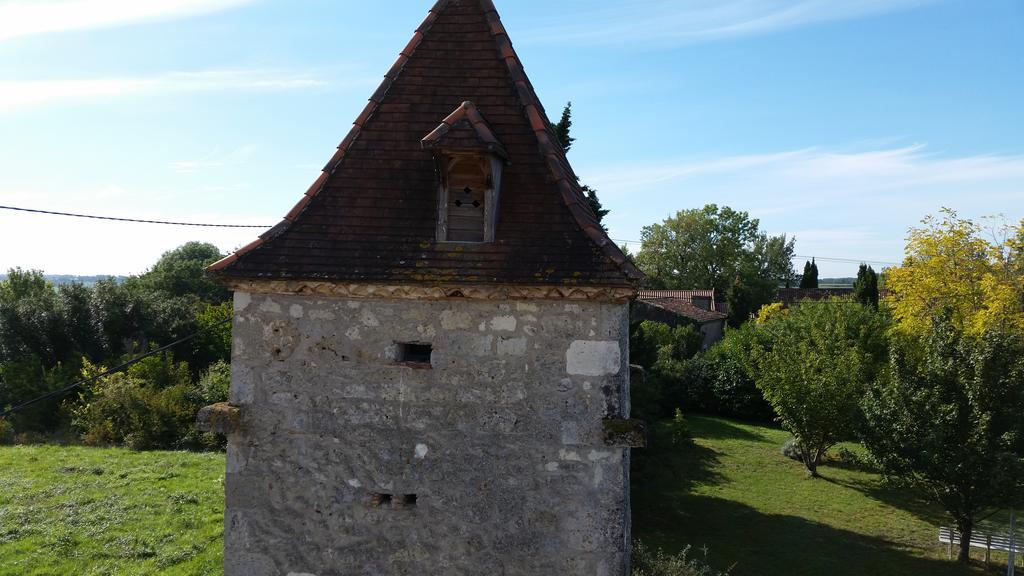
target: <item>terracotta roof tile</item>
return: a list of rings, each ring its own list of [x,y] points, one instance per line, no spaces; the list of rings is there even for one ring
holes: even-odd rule
[[[598,225],[573,172],[549,128],[549,122],[490,0],[439,0],[387,74],[322,174],[283,222],[259,239],[210,268],[224,278],[325,279],[353,282],[466,282],[632,286],[643,277]],[[476,104],[441,131],[460,141],[471,136],[492,144],[501,143],[510,163],[504,170],[496,242],[466,246],[455,252],[450,244],[435,242],[437,183],[432,155],[421,142],[460,102]]]
[[[721,312],[706,310],[695,305],[685,300],[668,298],[670,299],[642,300],[638,300],[636,303],[650,305],[668,311],[672,313],[692,320],[701,324],[725,320],[729,317]]]

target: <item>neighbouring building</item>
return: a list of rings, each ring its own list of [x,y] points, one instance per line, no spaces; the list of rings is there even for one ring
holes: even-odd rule
[[[644,290],[639,292],[639,296],[631,309],[631,323],[635,324],[645,321],[651,321],[663,323],[673,327],[686,324],[692,325],[699,329],[703,337],[702,348],[706,350],[724,338],[728,316],[724,311],[724,302],[716,301],[715,290],[663,291]]]
[[[625,576],[630,568],[629,447],[643,443],[640,425],[629,420],[629,303],[642,277],[597,222],[490,0],[442,0],[433,7],[318,179],[280,225],[210,269],[234,291],[231,403],[209,407],[200,414],[201,426],[228,433],[224,570],[227,576],[556,575]]]
[[[851,286],[850,288],[811,288],[807,289],[793,288],[779,288],[776,295],[775,302],[781,303],[786,306],[790,306],[798,303],[802,301],[818,301],[836,298],[854,298],[854,290]],[[879,295],[883,300],[889,296],[888,290],[882,289]]]

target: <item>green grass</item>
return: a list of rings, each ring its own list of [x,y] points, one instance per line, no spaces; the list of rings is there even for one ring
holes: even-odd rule
[[[837,462],[821,468],[822,479],[808,479],[801,464],[782,457],[779,450],[790,434],[779,430],[708,417],[692,416],[686,418],[695,441],[690,445],[657,450],[636,457],[633,478],[634,534],[650,545],[674,551],[686,545],[708,550],[708,561],[718,569],[732,568],[732,576],[774,575],[885,576],[919,575],[942,576],[986,574],[981,566],[966,568],[947,561],[945,548],[937,543],[937,527],[950,524],[942,511],[917,499],[913,494],[884,486],[877,474]]]
[[[695,441],[691,444],[636,453],[633,477],[634,533],[649,544],[672,552],[691,544],[700,558],[706,545],[710,563],[719,568],[732,568],[732,576],[900,576],[905,575],[960,576],[985,574],[981,566],[965,569],[945,560],[945,549],[936,543],[938,524],[949,524],[940,511],[905,492],[886,488],[873,473],[835,464],[822,467],[823,480],[807,480],[801,465],[782,457],[778,451],[789,435],[778,430],[714,418],[693,416],[687,418]],[[0,576],[199,575],[221,575],[224,455],[45,446],[0,448]],[[987,528],[1005,527],[1005,517],[995,517]]]
[[[222,574],[222,546],[224,457],[220,454],[171,453],[165,452],[139,453],[125,450],[54,447],[0,448],[0,576],[175,575],[201,575]]]

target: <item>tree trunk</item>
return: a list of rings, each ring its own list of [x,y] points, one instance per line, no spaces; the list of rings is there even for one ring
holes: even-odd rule
[[[957,528],[960,538],[960,544],[957,559],[959,563],[970,563],[970,543],[973,532],[973,521],[968,519],[957,520]]]
[[[811,455],[805,455],[804,462],[810,478],[818,478],[820,477],[817,471],[818,463],[819,465],[818,459]]]
[[[811,478],[821,478],[817,471],[817,468],[821,460],[821,452],[808,450],[804,449],[802,454],[805,466],[808,472],[808,476]]]

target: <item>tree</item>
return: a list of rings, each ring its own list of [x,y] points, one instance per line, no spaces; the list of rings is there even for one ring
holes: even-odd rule
[[[575,138],[571,137],[572,117],[572,104],[570,101],[564,108],[559,122],[550,126],[558,141],[562,146],[565,153],[568,154],[576,140]],[[603,224],[604,219],[610,211],[604,208],[597,195],[597,190],[587,185],[582,185],[581,188],[590,207],[596,218],[598,223],[607,231]]]
[[[230,297],[227,289],[205,274],[205,268],[223,257],[218,248],[210,243],[190,242],[180,247],[165,253],[151,269],[138,278],[139,285],[148,292],[161,292],[170,297],[193,296],[207,303],[216,304],[226,301]]]
[[[582,190],[585,194],[589,205],[596,217],[599,224],[602,223],[604,218],[609,214],[610,210],[604,208],[597,195],[597,191],[588,185],[583,185]],[[603,223],[602,226],[604,228]]]
[[[898,329],[907,334],[923,334],[931,328],[932,319],[941,314],[949,314],[949,320],[956,329],[969,334],[978,335],[993,329],[1024,332],[1024,276],[1021,265],[1021,240],[1024,236],[1024,224],[1006,227],[1009,240],[993,240],[982,238],[982,227],[970,220],[960,218],[955,211],[944,209],[940,218],[929,216],[922,221],[922,227],[910,230],[903,266],[887,270],[886,283]]]
[[[806,261],[804,269],[804,273],[801,279],[800,289],[815,289],[819,288],[818,268],[814,259],[812,257],[812,261]]]
[[[559,122],[551,126],[559,142],[562,146],[565,153],[567,155],[576,139],[571,137],[572,117],[572,102],[568,102],[564,108]]]
[[[647,275],[650,286],[656,289],[713,289],[724,295],[730,303],[730,321],[736,325],[745,321],[764,304],[770,301],[778,285],[796,277],[791,265],[795,239],[784,236],[769,236],[759,230],[759,220],[750,218],[748,213],[710,204],[700,209],[691,209],[678,212],[661,223],[645,227],[642,232],[643,245],[636,258],[637,263]]]
[[[953,309],[936,318],[923,336],[902,335],[893,340],[891,363],[865,400],[865,412],[868,425],[864,442],[887,476],[912,487],[943,507],[953,519],[962,538],[958,560],[969,562],[970,538],[976,522],[987,509],[1021,505],[1024,492],[1024,387],[1024,340],[1019,334],[991,331],[975,337],[963,333],[958,327]]]
[[[865,264],[861,264],[859,269],[857,278],[854,284],[854,298],[863,305],[869,305],[877,309],[879,304],[879,292],[878,277],[873,268]]]
[[[798,304],[786,313],[769,315],[762,327],[765,333],[754,352],[756,365],[755,382],[775,411],[779,422],[793,434],[802,460],[810,476],[818,477],[817,468],[827,450],[837,443],[855,435],[860,415],[859,406],[867,386],[884,364],[886,352],[885,332],[886,320],[881,313],[847,300],[834,300]]]

